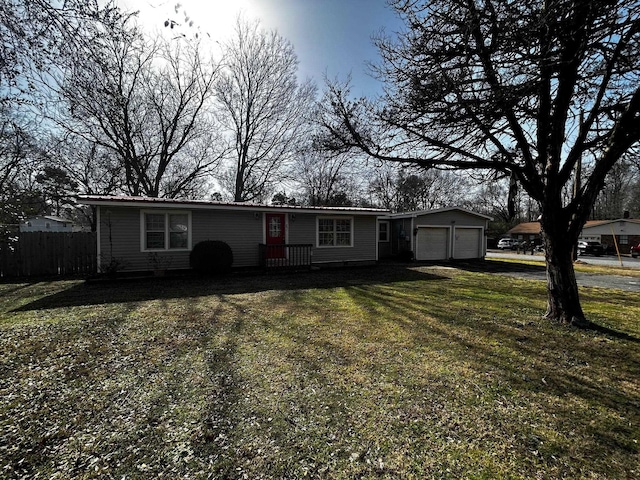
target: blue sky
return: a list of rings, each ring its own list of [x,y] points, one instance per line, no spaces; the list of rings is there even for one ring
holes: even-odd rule
[[[120,0],[119,3],[128,9],[140,11],[140,22],[152,29],[163,24],[167,17],[183,23],[187,16],[193,24],[192,28],[208,33],[215,39],[222,39],[231,34],[233,23],[239,12],[243,12],[248,18],[258,18],[267,29],[276,29],[283,36],[293,43],[300,62],[299,75],[302,79],[312,77],[321,89],[325,73],[330,78],[345,79],[350,74],[352,78],[352,94],[357,95],[374,95],[380,92],[380,84],[368,74],[367,62],[377,62],[379,57],[371,37],[383,30],[390,35],[401,29],[402,24],[387,5],[385,0],[179,0]]]

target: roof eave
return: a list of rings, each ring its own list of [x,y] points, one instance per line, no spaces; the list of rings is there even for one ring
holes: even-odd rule
[[[266,212],[311,213],[327,213],[339,215],[355,214],[377,216],[389,214],[389,210],[346,207],[315,207],[280,205],[269,205],[245,203],[234,203],[214,202],[195,200],[179,200],[143,197],[116,197],[80,195],[76,197],[78,203],[95,206],[120,206],[144,208],[161,208],[215,210],[248,210]]]

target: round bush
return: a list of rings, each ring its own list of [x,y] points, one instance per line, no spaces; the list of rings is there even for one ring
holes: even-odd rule
[[[225,242],[212,240],[206,240],[195,245],[190,254],[190,265],[192,269],[200,273],[212,275],[216,275],[227,274],[231,271],[231,267],[233,263],[233,254],[229,245]]]

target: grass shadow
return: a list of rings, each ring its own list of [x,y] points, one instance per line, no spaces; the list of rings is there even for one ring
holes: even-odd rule
[[[434,280],[442,280],[447,278],[435,274],[415,271],[403,265],[398,266],[347,268],[335,269],[301,273],[277,274],[237,275],[214,278],[191,275],[179,277],[156,278],[98,283],[87,283],[77,284],[67,289],[45,296],[9,311],[17,312],[68,307],[123,303],[176,298],[195,298],[209,295],[254,293],[271,290],[302,290],[314,288],[327,289],[350,286],[383,283]]]
[[[546,268],[544,263],[532,264],[494,260],[486,261],[457,261],[454,263],[455,267],[461,270],[477,273],[512,274],[518,273],[539,274],[546,274]],[[526,261],[528,259],[523,257],[522,261]]]

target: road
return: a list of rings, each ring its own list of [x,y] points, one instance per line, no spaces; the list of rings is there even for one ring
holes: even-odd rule
[[[591,274],[580,272],[576,272],[576,278],[579,286],[586,287],[597,287],[619,289],[634,292],[640,292],[640,278],[618,275]],[[544,261],[544,257],[540,254],[530,255],[519,254],[510,252],[494,251],[487,251],[487,258],[500,258],[532,261],[540,261],[541,265]],[[579,258],[580,262],[593,265],[602,266],[620,267],[620,262],[618,258],[609,256],[597,257],[584,256]],[[546,281],[546,274],[544,270],[540,269],[539,271],[528,271],[508,273],[509,275]],[[634,259],[630,257],[623,257],[622,261],[624,268],[640,269],[640,259]]]
[[[488,258],[500,258],[522,260],[538,260],[544,263],[544,258],[543,254],[539,253],[532,255],[528,253],[526,254],[518,254],[514,252],[508,252],[497,250],[490,250],[486,253]],[[579,261],[586,264],[590,264],[596,266],[600,266],[621,267],[620,260],[615,256],[603,256],[599,257],[591,256],[580,256]],[[626,268],[640,269],[640,258],[633,258],[629,256],[622,256],[622,266]]]

